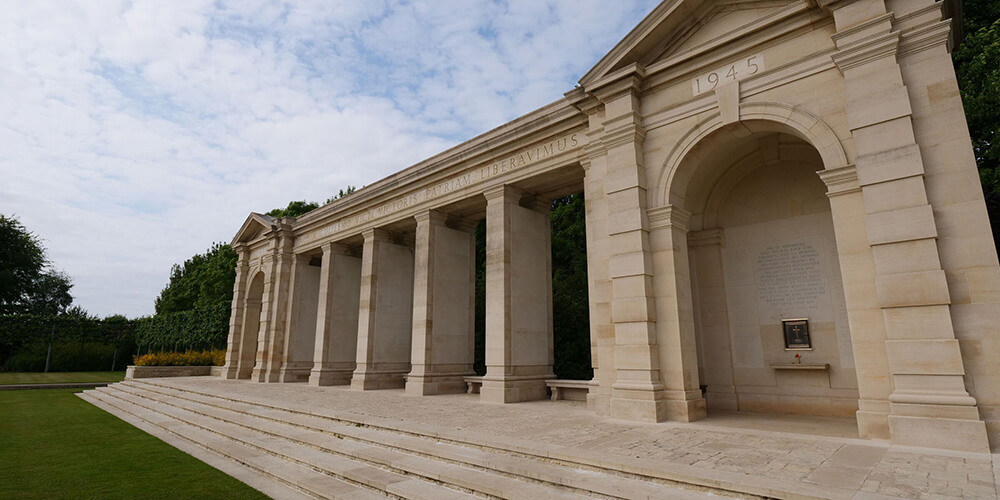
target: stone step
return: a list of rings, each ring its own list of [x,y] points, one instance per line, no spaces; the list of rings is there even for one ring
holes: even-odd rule
[[[529,457],[464,445],[446,443],[434,438],[404,434],[392,429],[380,428],[336,417],[309,414],[291,409],[271,406],[187,390],[144,380],[140,381],[127,381],[123,384],[141,388],[222,409],[254,416],[274,422],[281,422],[345,438],[378,445],[483,470],[492,471],[509,476],[562,488],[584,495],[634,499],[661,498],[670,486],[611,473],[562,465],[550,462],[547,457]],[[676,496],[703,498],[705,493],[699,491],[677,490]],[[469,487],[464,482],[472,482],[471,476],[458,477],[460,487]],[[487,494],[502,496],[493,491]]]
[[[580,493],[536,483],[531,483],[479,469],[474,469],[441,459],[430,453],[415,454],[403,451],[392,443],[401,439],[422,441],[426,451],[437,452],[434,443],[426,443],[427,439],[414,438],[387,432],[336,424],[333,431],[303,424],[301,416],[290,415],[300,421],[297,425],[286,421],[254,415],[253,408],[241,404],[244,411],[237,411],[225,406],[216,406],[179,397],[166,391],[148,391],[140,385],[133,386],[123,385],[118,389],[197,413],[209,418],[213,418],[282,438],[329,453],[387,468],[394,471],[452,485],[484,495],[500,498],[578,498]],[[317,419],[307,424],[330,426],[330,422]],[[355,439],[360,435],[369,439]]]
[[[195,448],[208,451],[225,460],[205,460],[210,464],[275,498],[306,499],[325,498],[351,500],[365,500],[385,497],[305,467],[297,465],[203,430],[156,411],[124,401],[105,391],[87,391],[80,396],[124,420],[156,435],[158,430]],[[167,439],[168,443],[177,446],[177,443]],[[194,454],[195,458],[206,459],[198,454]],[[234,465],[245,471],[234,470]]]
[[[306,483],[293,483],[318,496],[324,496],[328,483],[334,485],[341,483],[368,488],[364,493],[385,492],[390,496],[416,500],[449,499],[466,499],[472,496],[443,486],[424,482],[426,486],[420,484],[410,477],[361,462],[325,452],[313,447],[300,444],[256,430],[208,417],[186,409],[176,407],[156,399],[151,399],[122,388],[111,386],[101,390],[102,394],[168,417],[245,448],[260,453],[247,461],[251,467],[258,466],[257,461],[264,460],[272,463],[274,458],[284,462],[281,466],[285,469],[292,467],[311,469],[313,474],[302,478]],[[237,453],[229,457],[240,460]]]

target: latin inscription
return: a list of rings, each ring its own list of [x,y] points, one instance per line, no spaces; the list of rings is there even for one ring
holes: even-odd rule
[[[757,264],[759,281],[758,288],[758,295],[761,300],[775,306],[813,307],[817,305],[817,300],[826,293],[826,286],[822,278],[822,270],[818,251],[813,246],[803,242],[770,246],[758,255]]]
[[[405,210],[422,202],[453,193],[483,182],[493,177],[516,170],[579,146],[580,142],[579,134],[572,134],[547,143],[513,153],[488,165],[464,174],[456,176],[420,191],[396,198],[373,208],[339,220],[310,233],[305,237],[304,242],[313,241],[357,226],[372,220]]]
[[[699,76],[692,80],[692,88],[694,96],[711,91],[726,83],[736,81],[755,74],[764,70],[764,60],[762,54],[756,54],[736,61],[716,70]]]

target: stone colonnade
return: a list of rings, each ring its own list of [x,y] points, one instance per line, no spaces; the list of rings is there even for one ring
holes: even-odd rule
[[[355,389],[403,388],[415,396],[459,391],[473,372],[475,222],[486,217],[486,375],[479,380],[481,400],[505,403],[543,398],[553,373],[551,270],[547,199],[581,190],[585,193],[591,355],[594,371],[587,406],[603,416],[642,421],[694,421],[717,409],[856,416],[860,437],[978,452],[1000,441],[1000,378],[994,364],[1000,353],[1000,273],[949,52],[954,40],[948,16],[956,0],[792,0],[761,3],[665,0],[563,98],[295,220],[251,214],[233,242],[239,255],[225,377],[267,382],[308,380],[313,385],[349,385]],[[807,321],[813,328],[809,345],[789,345],[784,322]]]
[[[415,231],[409,233],[373,228],[362,231],[360,246],[334,242],[322,244],[318,253],[284,254],[280,251],[290,247],[289,235],[280,231],[270,232],[256,254],[246,244],[235,244],[239,259],[225,377],[284,382],[306,382],[314,386],[345,385],[362,390],[405,387],[407,394],[421,395],[466,392],[466,377],[474,376],[475,280],[475,221],[454,217],[434,208],[414,215]],[[515,402],[547,398],[546,380],[553,379],[553,356],[549,203],[506,184],[485,192],[487,231],[486,240],[486,376],[482,378],[481,400],[495,402]],[[277,281],[287,283],[287,297],[275,290]],[[284,308],[276,304],[272,297],[284,297]]]

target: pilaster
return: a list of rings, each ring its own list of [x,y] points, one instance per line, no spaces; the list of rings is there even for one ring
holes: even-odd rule
[[[597,138],[602,145],[607,167],[604,183],[604,190],[608,205],[608,238],[611,251],[608,266],[612,289],[611,313],[615,334],[615,382],[612,388],[611,417],[644,421],[661,421],[667,418],[666,394],[661,379],[656,329],[656,309],[654,297],[652,260],[646,211],[646,176],[643,160],[643,142],[645,135],[639,110],[639,91],[644,74],[643,67],[632,64],[585,89],[604,104],[603,130]]]
[[[279,219],[277,230],[269,234],[270,254],[264,256],[262,266],[266,268],[260,327],[260,335],[258,340],[257,359],[251,378],[258,382],[278,382],[284,348],[285,324],[287,312],[287,303],[294,259],[292,251],[293,235],[289,223],[284,219]]]
[[[227,344],[226,360],[223,369],[222,377],[226,379],[237,379],[239,374],[239,362],[241,355],[241,350],[243,327],[243,318],[249,269],[248,263],[249,251],[245,244],[237,243],[232,246],[237,254],[236,278],[235,278]]]
[[[653,250],[650,257],[651,264],[658,270],[658,278],[654,286],[656,311],[655,336],[654,343],[660,347],[658,351],[661,381],[664,387],[664,403],[667,419],[689,422],[706,417],[706,402],[701,393],[698,371],[698,359],[695,333],[694,310],[687,237],[690,214],[679,207],[665,206],[648,210],[650,246]]]
[[[882,311],[886,334],[887,365],[893,381],[888,420],[892,439],[895,443],[975,451],[989,451],[985,425],[979,414],[975,399],[966,392],[964,362],[951,320],[951,295],[937,248],[938,226],[935,210],[927,198],[924,161],[914,133],[911,100],[896,58],[902,34],[893,27],[893,15],[888,13],[882,0],[861,0],[832,6],[838,32],[834,37],[838,52],[832,57],[844,76],[848,124],[854,138],[858,179],[865,205],[865,225],[875,264],[876,299]]]

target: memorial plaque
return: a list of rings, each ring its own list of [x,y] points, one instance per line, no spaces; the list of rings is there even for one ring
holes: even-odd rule
[[[812,349],[808,324],[808,319],[801,318],[799,319],[788,319],[782,321],[786,348],[786,350],[801,350]]]

